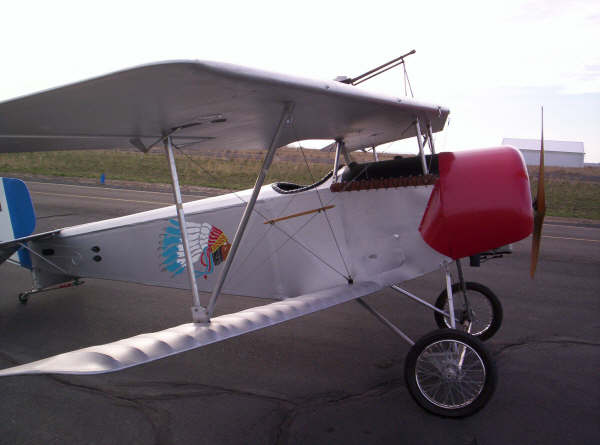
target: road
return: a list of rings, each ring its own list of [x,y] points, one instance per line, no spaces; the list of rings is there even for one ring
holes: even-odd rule
[[[550,222],[545,226],[539,271],[534,281],[528,276],[530,239],[515,244],[512,256],[484,263],[480,268],[465,267],[467,280],[481,282],[494,290],[504,305],[504,323],[497,335],[487,342],[499,369],[499,384],[493,399],[482,411],[466,419],[446,419],[427,414],[412,401],[403,381],[403,363],[409,347],[354,302],[210,346],[114,374],[90,376],[25,376],[0,379],[0,444],[319,444],[559,444],[600,443],[600,225],[585,226]],[[32,285],[27,271],[6,263],[0,270],[0,364],[2,368],[58,353],[189,322],[189,292],[101,280],[87,280],[84,286],[34,295],[26,307],[17,302],[16,294]],[[29,182],[38,215],[38,231],[127,214],[171,204],[171,194],[129,190]],[[432,313],[386,289],[366,299],[414,338],[435,329]],[[433,302],[442,287],[439,271],[403,284],[408,290]],[[220,301],[219,313],[237,311],[266,301],[228,296]]]

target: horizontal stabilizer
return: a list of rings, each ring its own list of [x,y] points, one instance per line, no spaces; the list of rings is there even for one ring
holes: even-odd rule
[[[1,370],[0,376],[53,373],[64,374],[92,374],[112,372],[149,362],[280,323],[367,295],[378,290],[380,286],[373,282],[366,282],[361,284],[344,285],[305,295],[284,300],[213,318],[208,325],[189,323],[157,332],[143,334],[111,343],[82,349],[54,356],[27,364]]]
[[[0,264],[7,260],[16,252],[21,248],[21,244],[25,243],[29,241],[50,238],[54,236],[60,232],[60,229],[51,231],[37,234],[2,242],[0,242]]]

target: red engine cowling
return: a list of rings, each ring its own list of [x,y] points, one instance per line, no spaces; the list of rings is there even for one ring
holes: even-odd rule
[[[432,248],[445,255],[454,259],[461,258],[518,241],[526,237],[532,232],[533,216],[529,180],[524,161],[520,152],[511,147],[499,147],[490,149],[438,154],[440,178],[435,185],[419,228],[423,238]]]

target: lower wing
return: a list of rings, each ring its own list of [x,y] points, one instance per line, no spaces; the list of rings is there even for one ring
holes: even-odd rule
[[[190,323],[181,325],[161,331],[143,334],[111,343],[76,350],[26,364],[0,370],[0,376],[53,373],[62,374],[92,374],[113,372],[146,363],[270,326],[331,307],[369,294],[378,290],[382,287],[373,282],[365,282],[343,285],[261,306],[255,307],[231,314],[224,315],[214,318],[206,325]]]

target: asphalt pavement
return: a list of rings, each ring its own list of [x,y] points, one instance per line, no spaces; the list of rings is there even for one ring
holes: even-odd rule
[[[409,346],[353,301],[293,321],[117,373],[87,376],[14,376],[0,379],[0,444],[399,444],[600,444],[600,225],[550,220],[544,229],[540,262],[535,280],[529,278],[530,238],[515,244],[513,255],[486,262],[479,268],[465,267],[466,279],[488,285],[501,299],[505,318],[499,332],[486,343],[498,365],[499,381],[495,395],[483,410],[465,419],[444,419],[425,412],[412,400],[404,384],[403,365]],[[34,295],[26,306],[17,301],[18,293],[32,286],[28,271],[7,263],[0,268],[0,367],[7,367],[75,349],[189,322],[190,292],[126,283],[89,279],[83,286]],[[168,193],[29,182],[38,217],[37,232],[171,205],[172,196]],[[415,339],[436,328],[432,312],[386,289],[365,299]],[[433,302],[442,289],[441,274],[436,272],[402,284],[409,291]],[[267,301],[229,296],[219,301],[218,314],[263,304]],[[201,194],[183,196],[185,200],[202,198]]]

